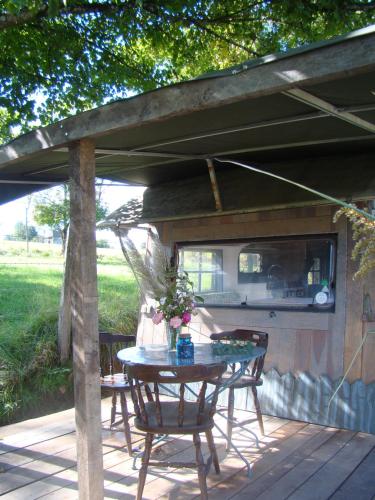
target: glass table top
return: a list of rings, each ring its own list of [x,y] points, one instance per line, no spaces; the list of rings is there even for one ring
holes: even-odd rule
[[[243,352],[239,352],[228,354],[222,354],[218,355],[213,352],[213,344],[209,343],[194,343],[194,358],[189,360],[177,358],[176,351],[168,349],[167,345],[157,344],[149,344],[141,346],[132,347],[120,350],[117,354],[118,359],[125,364],[141,364],[157,366],[206,365],[210,365],[222,362],[231,363],[236,363],[250,361],[261,356],[265,353],[265,349],[260,347],[255,347],[251,350],[243,350]]]

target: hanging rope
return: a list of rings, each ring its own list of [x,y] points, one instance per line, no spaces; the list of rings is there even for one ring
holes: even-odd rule
[[[254,172],[266,175],[273,178],[295,186],[306,191],[316,195],[321,198],[345,208],[352,210],[371,221],[375,221],[375,216],[370,213],[360,209],[353,205],[316,190],[315,190],[297,182],[293,181],[278,175],[237,161],[226,159],[221,159],[215,158],[215,161],[222,163],[228,163],[233,164]],[[375,330],[367,331],[361,342],[353,356],[353,357],[338,386],[330,398],[327,407],[327,412],[329,411],[331,403],[339,391],[362,349],[365,343],[367,338],[370,333],[375,334]]]

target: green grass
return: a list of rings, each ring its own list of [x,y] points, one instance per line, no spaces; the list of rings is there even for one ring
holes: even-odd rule
[[[30,254],[26,254],[24,244],[2,245],[9,242],[0,242],[0,424],[59,409],[72,403],[72,383],[70,363],[62,367],[59,363],[57,349],[57,319],[63,273],[63,261],[59,248],[53,248],[49,244],[45,250],[40,244],[30,246]],[[100,328],[111,331],[134,334],[136,330],[138,306],[138,289],[132,274],[124,263],[122,257],[109,249],[101,249],[98,267],[99,316]]]
[[[0,246],[0,334],[17,334],[26,330],[38,315],[52,313],[58,310],[62,280],[63,266],[63,259],[60,246],[36,243],[29,243],[30,253],[26,254],[26,244],[22,242],[15,242],[1,241]],[[104,326],[109,323],[114,329],[118,319],[121,327],[123,320],[123,316],[138,309],[138,289],[135,281],[121,254],[111,249],[98,249],[98,278],[99,310]]]
[[[62,266],[48,267],[48,263],[43,265],[34,265],[0,264],[0,335],[11,332],[17,334],[26,330],[28,326],[39,314],[53,312],[58,310],[62,278]],[[99,312],[106,320],[111,319],[116,323],[116,319],[123,313],[136,310],[138,303],[137,287],[133,277],[125,265],[98,265]]]

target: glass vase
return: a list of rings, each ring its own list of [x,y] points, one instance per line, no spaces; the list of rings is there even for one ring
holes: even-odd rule
[[[176,347],[178,336],[181,330],[181,327],[177,328],[175,328],[171,327],[167,322],[166,328],[167,332],[167,338],[168,350],[176,350]]]

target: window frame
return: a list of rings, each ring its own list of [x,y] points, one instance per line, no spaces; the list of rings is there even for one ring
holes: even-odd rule
[[[187,248],[211,251],[217,250],[213,248],[209,246],[245,244],[267,242],[294,241],[301,240],[318,240],[323,239],[331,241],[332,249],[329,265],[329,281],[334,292],[334,302],[328,306],[323,307],[319,307],[315,304],[309,304],[306,306],[295,305],[257,304],[256,305],[244,303],[238,304],[214,304],[208,303],[202,304],[198,304],[198,307],[229,309],[242,309],[257,310],[303,312],[326,313],[334,313],[336,305],[337,255],[337,247],[338,233],[315,233],[313,234],[304,234],[245,238],[225,239],[194,241],[180,241],[175,243],[175,254],[176,262],[178,262],[178,253],[180,249]],[[222,257],[222,276],[224,273],[224,260]],[[236,263],[239,264],[239,255]],[[237,276],[239,268],[237,266]]]
[[[189,250],[191,251],[200,252],[199,261],[199,269],[196,271],[186,270],[190,275],[194,274],[198,275],[199,285],[198,289],[194,290],[196,293],[215,292],[219,293],[223,291],[223,253],[222,249],[207,248],[203,248],[199,246],[195,245],[194,246],[190,246]],[[210,271],[201,269],[202,261],[202,252],[211,252],[215,254],[221,269],[220,271],[214,270]],[[217,289],[211,289],[204,292],[201,288],[201,282],[202,274],[208,274],[215,275],[215,279],[218,284]],[[178,257],[179,254],[179,250],[183,250],[187,247],[184,244],[184,248],[178,247],[176,252]],[[180,261],[179,257],[178,258],[178,265],[180,265]]]

